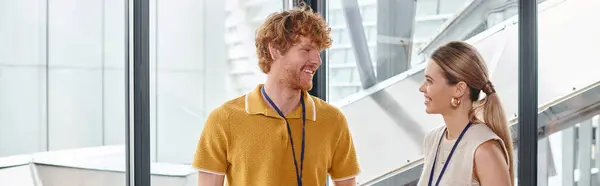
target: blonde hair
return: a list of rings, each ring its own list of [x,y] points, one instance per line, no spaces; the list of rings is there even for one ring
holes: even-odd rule
[[[453,41],[437,49],[432,56],[433,61],[443,70],[445,78],[447,79],[449,84],[456,84],[462,81],[468,85],[470,90],[470,99],[473,103],[473,107],[469,112],[469,117],[472,123],[484,123],[497,135],[502,139],[508,153],[508,159],[511,182],[514,186],[513,146],[508,123],[500,100],[496,93],[492,84],[489,79],[487,67],[483,59],[474,47],[464,42]],[[484,92],[487,96],[479,101],[480,92]]]
[[[269,73],[273,59],[269,51],[269,43],[276,49],[283,53],[285,53],[295,44],[299,43],[301,36],[308,37],[318,46],[320,51],[331,46],[331,40],[329,35],[331,31],[331,29],[319,13],[313,12],[311,8],[303,3],[299,6],[294,8],[293,9],[271,14],[258,29],[256,34],[255,43],[259,66],[264,73]]]

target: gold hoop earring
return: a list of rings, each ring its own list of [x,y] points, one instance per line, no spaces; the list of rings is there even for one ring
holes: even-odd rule
[[[461,100],[457,98],[452,98],[451,100],[451,104],[453,108],[458,108],[456,107],[460,106],[461,102]]]

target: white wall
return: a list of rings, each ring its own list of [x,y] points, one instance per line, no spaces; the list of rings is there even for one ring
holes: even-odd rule
[[[125,1],[117,0],[88,0],[84,1],[66,0],[21,0],[17,1],[0,1],[0,157],[42,151],[78,148],[107,145],[125,144],[125,84],[126,24]],[[225,101],[229,88],[225,86],[228,74],[226,63],[227,57],[224,32],[225,6],[223,1],[188,0],[176,1],[156,0],[151,2],[150,46],[151,87],[151,130],[152,160],[175,163],[190,163],[200,133],[207,113]]]
[[[156,42],[154,55],[157,71],[154,78],[156,82],[155,89],[156,93],[155,104],[151,120],[155,120],[156,126],[156,160],[161,162],[184,163],[190,163],[207,114],[215,107],[225,101],[226,89],[224,85],[225,78],[228,74],[225,64],[226,60],[224,29],[225,6],[223,1],[186,0],[176,1],[156,0],[154,20],[155,24],[153,38]]]
[[[38,176],[44,186],[78,186],[82,185],[89,186],[125,186],[126,184],[125,172],[116,172],[92,170],[50,166],[40,165],[35,166],[38,172]],[[151,184],[154,186],[194,186],[196,181],[191,181],[188,179],[194,179],[195,176],[173,176],[151,175]]]
[[[48,150],[54,150],[124,143],[125,80],[124,75],[125,56],[124,29],[124,5],[122,1],[114,0],[101,0],[85,1],[57,0],[48,1],[34,0],[24,1],[0,1],[0,10],[3,14],[0,19],[0,36],[5,42],[1,42],[0,50],[3,54],[0,66],[3,74],[0,78],[0,97],[2,101],[0,113],[0,131],[7,133],[0,135],[0,156]]]
[[[45,10],[44,6],[37,0],[21,0],[19,1],[0,1],[0,156],[33,152],[45,149],[45,104],[46,100],[45,93],[45,73],[44,68],[45,50],[43,46],[45,42],[44,27],[42,23],[45,16],[40,10]],[[19,141],[19,146],[15,145],[15,141]]]
[[[8,168],[0,168],[0,185],[5,186],[36,186],[36,178],[35,180],[36,175],[34,174],[32,170],[35,169],[34,165],[30,164],[24,164],[26,165],[22,165]]]

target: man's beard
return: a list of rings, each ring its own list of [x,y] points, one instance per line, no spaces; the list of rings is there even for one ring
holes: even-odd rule
[[[290,88],[299,90],[308,91],[312,89],[312,78],[310,81],[304,82],[303,81],[300,74],[298,74],[302,72],[298,72],[286,71],[288,72],[287,76],[283,78],[283,82],[287,84]]]

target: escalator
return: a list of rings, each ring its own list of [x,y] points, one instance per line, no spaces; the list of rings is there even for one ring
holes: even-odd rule
[[[407,71],[375,84],[348,97],[334,102],[346,115],[353,135],[362,171],[358,178],[361,185],[410,185],[415,184],[422,168],[422,140],[426,132],[444,123],[440,116],[427,115],[424,111],[423,98],[418,88],[424,79],[423,71],[425,66],[425,58],[413,58],[410,64],[415,64]],[[540,105],[539,123],[540,129],[540,139],[544,139],[551,135],[571,128],[576,124],[587,120],[600,113],[600,80],[599,65],[589,60],[600,59],[599,47],[594,43],[600,43],[600,27],[594,25],[596,14],[594,10],[600,10],[600,2],[591,0],[575,0],[553,1],[549,0],[539,4],[539,40],[539,88],[538,101]],[[491,78],[502,101],[506,113],[512,124],[513,135],[515,142],[519,139],[516,135],[518,88],[518,18],[514,16],[466,40],[478,49],[487,63]],[[432,41],[441,40],[461,40],[461,38],[439,38]],[[554,170],[552,162],[548,170]],[[445,29],[452,29],[451,25]]]

